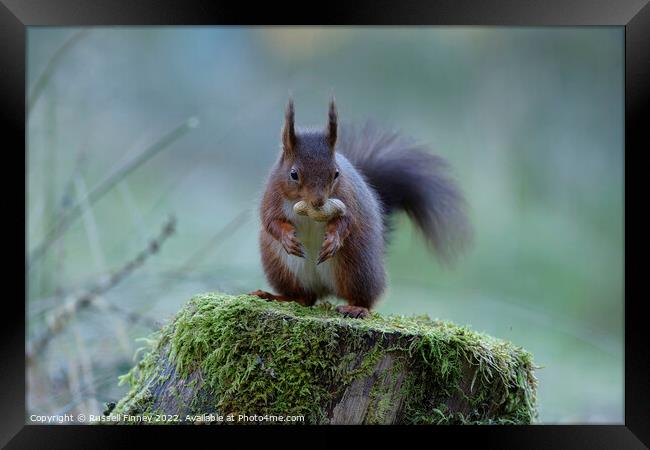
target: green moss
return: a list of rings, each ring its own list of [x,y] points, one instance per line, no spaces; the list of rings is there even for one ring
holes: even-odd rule
[[[433,321],[426,317],[381,316],[375,313],[365,320],[343,318],[327,303],[313,307],[304,307],[292,302],[267,302],[256,297],[204,294],[192,298],[173,321],[149,339],[149,349],[135,367],[120,380],[131,384],[131,390],[116,407],[115,412],[151,412],[156,406],[151,391],[169,378],[170,372],[161,370],[160,359],[162,355],[172,364],[177,376],[186,379],[199,372],[204,394],[192,400],[197,413],[206,412],[206,406],[225,415],[230,413],[304,415],[307,423],[320,423],[327,415],[327,411],[353,381],[373,372],[378,362],[389,352],[394,356],[393,367],[373,384],[367,422],[380,422],[394,406],[395,399],[387,386],[395,384],[400,373],[405,374],[400,386],[403,399],[400,421],[406,423],[531,423],[535,418],[535,379],[531,354],[506,342],[443,321]],[[451,411],[447,406],[449,399],[463,398],[462,405]],[[205,398],[212,399],[212,404],[205,405]],[[196,377],[187,383],[194,386]]]
[[[387,415],[394,407],[394,399],[392,393],[391,387],[396,381],[395,376],[400,372],[397,365],[386,372],[380,375],[380,381],[374,384],[370,393],[370,402],[367,419],[366,420],[368,424],[380,424],[385,423],[385,419]]]

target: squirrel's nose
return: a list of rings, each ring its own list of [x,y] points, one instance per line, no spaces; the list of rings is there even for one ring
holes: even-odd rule
[[[323,198],[319,198],[315,200],[313,200],[311,201],[311,205],[315,208],[320,208],[324,205],[325,201]]]

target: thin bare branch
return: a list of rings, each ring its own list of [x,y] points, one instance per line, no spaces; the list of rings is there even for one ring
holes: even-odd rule
[[[231,220],[221,228],[210,238],[208,242],[202,245],[200,249],[199,249],[187,259],[185,263],[177,269],[177,273],[183,273],[188,271],[202,261],[209,253],[211,251],[227,238],[231,236],[236,230],[248,220],[251,210],[245,209],[238,214]]]
[[[28,360],[32,361],[34,357],[43,351],[54,336],[63,330],[73,317],[81,310],[91,306],[97,297],[106,293],[143,264],[149,257],[158,252],[161,246],[175,230],[176,220],[172,215],[165,223],[160,234],[149,243],[147,247],[107,278],[73,300],[67,303],[53,312],[44,331],[30,342],[27,353]]]
[[[121,316],[130,323],[141,323],[154,331],[159,329],[162,324],[158,321],[148,316],[108,302],[102,302],[101,307],[109,311],[117,314]],[[94,304],[98,302],[95,301]]]
[[[109,192],[123,179],[136,169],[183,136],[198,125],[198,118],[192,117],[182,123],[166,134],[140,154],[137,158],[123,166],[88,193],[87,197],[81,199],[66,211],[46,234],[42,241],[31,250],[28,260],[28,265],[31,270],[35,261],[42,257],[49,248],[74,222],[82,213]]]

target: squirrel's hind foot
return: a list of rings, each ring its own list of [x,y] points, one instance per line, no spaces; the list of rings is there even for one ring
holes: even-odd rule
[[[275,295],[265,291],[259,290],[256,290],[248,293],[248,295],[255,296],[256,296],[265,300],[276,300],[277,295],[276,297]]]
[[[355,306],[347,305],[341,305],[336,307],[336,311],[346,317],[362,319],[368,317],[370,313],[368,309],[364,307]]]

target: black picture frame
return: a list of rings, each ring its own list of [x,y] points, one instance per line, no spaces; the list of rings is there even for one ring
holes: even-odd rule
[[[377,1],[366,1],[353,4],[340,2],[284,7],[274,3],[250,5],[203,0],[182,1],[160,0],[0,0],[0,98],[5,148],[5,172],[20,177],[20,160],[26,174],[25,120],[26,26],[156,25],[276,25],[467,25],[514,26],[623,26],[625,30],[625,196],[643,195],[635,171],[643,169],[638,157],[648,145],[644,113],[649,105],[650,57],[650,7],[647,0],[583,1],[538,0]],[[643,221],[625,220],[625,346],[625,424],[616,426],[573,425],[569,426],[546,425],[489,427],[372,427],[372,437],[383,440],[396,432],[408,433],[410,445],[421,438],[433,443],[444,437],[458,443],[473,442],[489,448],[646,448],[650,443],[650,380],[648,376],[649,356],[641,298],[634,287],[642,274],[634,256],[642,246],[634,237]],[[12,448],[99,448],[128,444],[135,435],[145,433],[164,438],[182,432],[192,433],[192,439],[236,434],[244,442],[251,436],[250,427],[170,427],[47,426],[25,425],[25,308],[13,295],[5,294],[5,315],[2,328],[2,366],[0,380],[3,417],[0,423],[0,444]],[[310,445],[337,445],[341,442],[367,441],[368,428],[352,427],[255,427],[255,431],[261,431],[282,443],[287,432],[300,432]],[[5,206],[25,211],[26,194],[18,194],[15,181],[5,175]],[[18,265],[7,255],[6,281],[17,285],[26,302],[26,278],[10,272]],[[16,260],[26,256],[27,242],[6,236],[6,240],[15,244]],[[15,223],[18,232],[25,233],[24,223]],[[18,154],[15,165],[6,157]],[[629,202],[634,206],[644,202]]]

